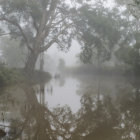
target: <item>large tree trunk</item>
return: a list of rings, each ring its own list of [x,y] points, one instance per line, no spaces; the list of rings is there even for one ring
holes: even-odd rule
[[[39,52],[35,51],[31,51],[28,57],[27,61],[25,65],[25,71],[29,73],[32,73],[34,71],[36,62],[39,55]]]

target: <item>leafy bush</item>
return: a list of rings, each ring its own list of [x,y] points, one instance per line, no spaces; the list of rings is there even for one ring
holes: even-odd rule
[[[22,80],[23,78],[21,75],[20,71],[16,69],[11,69],[7,68],[3,65],[0,64],[0,87],[13,84],[17,83],[17,82]]]

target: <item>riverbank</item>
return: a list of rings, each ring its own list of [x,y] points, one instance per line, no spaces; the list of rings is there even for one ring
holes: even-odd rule
[[[0,87],[3,87],[11,85],[19,84],[19,83],[21,84],[26,82],[27,83],[29,82],[33,84],[40,83],[44,83],[51,79],[51,75],[47,72],[42,72],[38,70],[36,70],[34,71],[32,76],[27,75],[25,71],[23,69],[13,68],[8,68],[4,66],[1,66],[0,69]]]

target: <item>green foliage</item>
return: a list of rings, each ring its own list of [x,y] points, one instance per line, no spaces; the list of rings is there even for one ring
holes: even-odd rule
[[[17,38],[22,40],[23,44],[24,44],[29,47],[34,48],[35,41],[35,37],[38,37],[38,32],[42,38],[40,38],[41,45],[40,43],[38,47],[45,47],[47,42],[48,44],[50,40],[54,40],[53,36],[57,36],[55,39],[54,43],[56,43],[62,50],[66,48],[66,46],[69,48],[72,36],[75,34],[71,32],[73,31],[71,30],[67,30],[69,29],[67,25],[71,22],[69,15],[69,6],[63,0],[59,0],[55,1],[55,0],[50,1],[46,0],[13,0],[7,1],[4,0],[0,1],[0,6],[3,12],[4,13],[0,13],[0,17],[1,21],[5,21],[6,26],[7,25],[8,29],[11,33],[11,37]],[[46,36],[42,34],[47,31]],[[41,31],[40,26],[44,27]],[[47,9],[44,13],[44,8]],[[43,19],[45,14],[46,15],[45,19]],[[40,22],[46,20],[45,22],[40,23]],[[62,32],[62,31],[65,27],[65,31]],[[57,34],[61,33],[60,34],[60,35]],[[50,25],[52,24],[53,26]],[[70,28],[72,27],[71,25]]]
[[[140,16],[140,0],[115,0],[119,5],[116,6],[122,6],[123,4],[123,8],[125,5],[126,9],[127,12],[126,12],[128,16],[128,13],[132,15],[130,16],[132,16],[136,19],[139,19],[140,18],[139,14]]]
[[[0,68],[0,87],[9,85],[14,84],[15,84],[20,81],[21,82],[23,78],[21,75],[20,71],[19,70],[6,68],[5,66],[1,65]]]
[[[127,47],[121,47],[116,53],[117,58],[121,61],[122,61],[129,66],[130,66],[133,71],[137,76],[138,73],[138,75],[140,74],[139,69],[140,71],[140,50],[139,52],[140,48],[140,43],[137,43],[132,47],[133,46],[129,47],[131,46]]]
[[[93,51],[91,47],[86,46],[82,48],[82,52],[80,54],[80,60],[84,63],[92,63]]]
[[[121,19],[119,13],[117,9],[114,9],[114,11],[110,11],[102,6],[103,7],[96,7],[94,8],[88,5],[85,5],[79,9],[79,17],[78,19],[79,20],[75,19],[79,33],[78,39],[82,46],[83,46],[82,51],[80,55],[80,59],[85,63],[89,62],[90,63],[98,61],[101,63],[110,59],[112,51],[115,46],[119,41],[121,38],[121,32],[120,28],[124,26],[125,21]],[[127,25],[126,23],[125,26]]]
[[[6,0],[8,1],[4,0],[0,1],[0,8],[2,12],[0,12],[0,17],[1,25],[5,25],[7,29],[2,31],[10,32],[10,37],[17,39],[20,41],[22,46],[24,45],[28,51],[27,57],[27,61],[25,65],[27,71],[31,71],[36,68],[35,67],[36,62],[38,57],[41,53],[45,51],[49,48],[54,44],[56,44],[60,50],[68,50],[71,45],[72,39],[75,35],[75,32],[76,28],[74,28],[70,13],[70,5],[66,2],[68,1],[58,0]],[[3,27],[1,26],[0,26],[1,29]]]

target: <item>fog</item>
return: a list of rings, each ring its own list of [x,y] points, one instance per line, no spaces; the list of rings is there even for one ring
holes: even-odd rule
[[[0,139],[3,140],[140,140],[140,47],[140,0],[130,0],[130,4],[127,0],[70,0],[66,1],[62,0],[0,0]]]
[[[78,56],[77,56],[80,52],[81,51],[81,47],[79,43],[77,41],[73,41],[72,45],[69,49],[69,50],[65,52],[66,51],[61,51],[56,47],[58,46],[53,46],[52,48],[48,49],[49,50],[45,53],[52,57],[55,63],[58,63],[58,60],[61,58],[65,60],[66,66],[76,66],[78,63]]]

